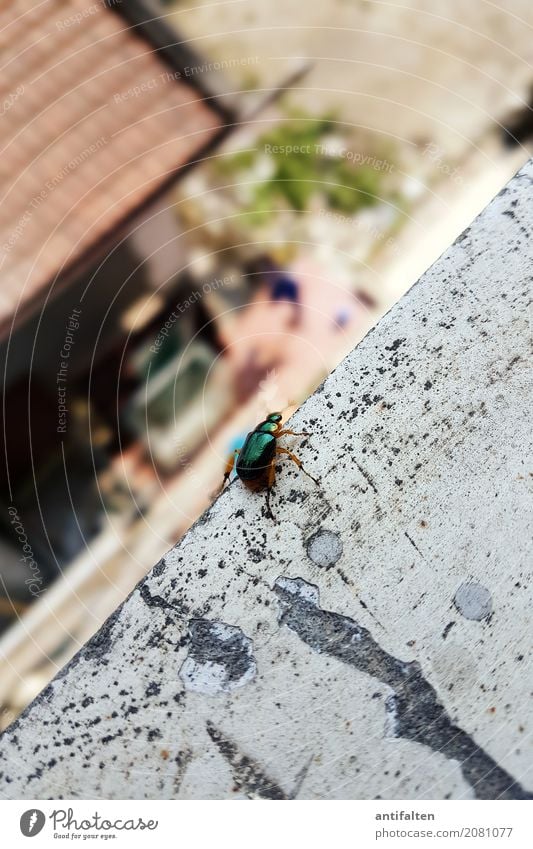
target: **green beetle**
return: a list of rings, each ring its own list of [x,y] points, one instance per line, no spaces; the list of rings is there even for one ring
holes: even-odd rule
[[[273,518],[270,506],[270,491],[275,481],[275,464],[276,456],[282,454],[287,455],[298,467],[302,471],[318,485],[319,481],[306,471],[298,457],[287,449],[277,445],[277,439],[282,435],[309,436],[309,433],[297,433],[289,429],[282,428],[282,414],[277,411],[268,415],[266,419],[258,424],[255,429],[248,434],[242,447],[233,451],[228,459],[221,489],[225,486],[235,465],[237,475],[247,488],[256,491],[267,488],[267,507],[268,515]]]

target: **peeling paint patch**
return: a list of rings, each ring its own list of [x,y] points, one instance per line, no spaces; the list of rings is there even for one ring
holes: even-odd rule
[[[288,596],[293,596],[295,600],[299,599],[305,602],[306,601],[317,606],[319,602],[319,592],[318,587],[307,582],[303,579],[298,577],[297,578],[279,577],[275,582],[274,590],[278,589]]]
[[[323,568],[331,568],[339,559],[343,552],[343,545],[340,536],[336,533],[330,530],[320,529],[309,538],[306,543],[307,556],[317,565]]]
[[[246,636],[240,628],[220,622],[203,619],[194,619],[189,622],[189,635],[191,642],[188,655],[179,671],[179,675],[188,690],[209,695],[225,692],[230,692],[252,681],[258,671],[253,652],[253,641]]]
[[[488,617],[492,612],[492,597],[490,591],[482,584],[471,582],[460,584],[455,594],[454,601],[455,606],[460,613],[466,618],[471,620],[480,621]]]
[[[334,612],[322,610],[318,605],[319,589],[301,579],[280,577],[273,586],[281,607],[280,624],[285,625],[316,652],[327,654],[384,683],[393,690],[386,703],[388,731],[396,736],[424,745],[448,758],[458,761],[464,778],[471,786],[476,797],[482,799],[529,799],[533,797],[483,750],[465,731],[453,724],[446,710],[440,703],[434,689],[424,677],[417,661],[405,662],[387,653],[373,638],[369,631],[350,618]]]

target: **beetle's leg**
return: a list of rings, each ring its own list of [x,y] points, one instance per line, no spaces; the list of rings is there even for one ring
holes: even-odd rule
[[[275,467],[275,456],[268,466],[266,474],[267,476],[266,502],[267,506],[267,517],[274,519],[274,516],[271,509],[270,500],[270,492],[275,480],[275,476],[276,472]]]
[[[319,481],[306,471],[301,461],[298,457],[286,448],[276,447],[276,454],[284,454],[288,456],[298,467],[298,468],[315,482],[315,484],[319,485]]]
[[[239,449],[234,449],[228,457],[225,468],[225,472],[224,474],[223,481],[217,494],[222,492],[230,476],[233,469],[236,457],[239,455],[240,451]]]
[[[277,438],[284,435],[303,436],[309,436],[312,434],[305,432],[295,432],[290,429],[283,429],[275,433],[276,437]]]

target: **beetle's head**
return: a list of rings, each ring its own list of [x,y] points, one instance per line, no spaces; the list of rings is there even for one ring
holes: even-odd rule
[[[268,421],[277,423],[281,421],[282,419],[282,414],[278,412],[275,412],[268,415],[267,420]]]

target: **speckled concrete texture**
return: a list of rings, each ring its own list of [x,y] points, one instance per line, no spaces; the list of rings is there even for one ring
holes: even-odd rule
[[[533,266],[533,167],[530,163],[293,417],[294,430],[312,432],[298,450],[308,470],[321,479],[319,487],[289,464],[282,464],[271,503],[275,521],[267,517],[265,499],[234,483],[153,571],[91,641],[3,737],[0,746],[0,792],[7,798],[389,798],[532,798],[530,657],[531,637],[531,426],[529,421],[531,323],[528,308]]]

